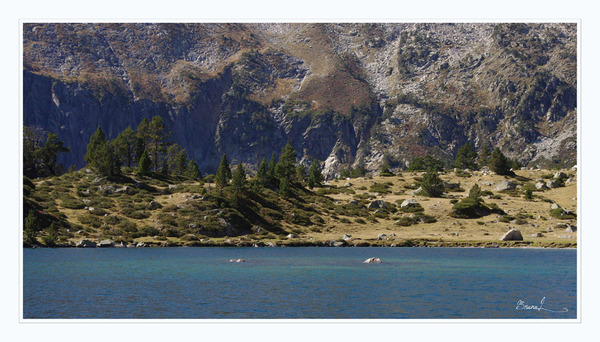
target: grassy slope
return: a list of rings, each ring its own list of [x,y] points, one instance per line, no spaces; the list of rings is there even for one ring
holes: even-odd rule
[[[565,187],[533,192],[534,200],[525,200],[521,189],[510,194],[495,191],[495,186],[505,177],[474,172],[470,177],[458,177],[451,171],[440,176],[444,181],[460,182],[461,191],[447,193],[441,198],[430,198],[409,194],[413,190],[406,188],[416,183],[422,174],[405,172],[401,176],[364,178],[334,181],[326,187],[309,191],[296,187],[294,199],[285,200],[269,189],[265,189],[258,195],[245,195],[236,205],[227,191],[220,195],[212,185],[186,182],[171,178],[158,179],[152,178],[141,179],[125,178],[116,183],[100,179],[96,175],[80,171],[51,179],[35,180],[36,189],[25,197],[26,207],[33,205],[48,217],[61,219],[65,222],[59,232],[59,242],[72,244],[85,238],[95,240],[110,238],[128,243],[143,241],[159,245],[213,245],[217,244],[250,245],[261,241],[282,244],[314,244],[341,239],[344,234],[352,235],[351,245],[360,242],[367,242],[372,245],[406,245],[407,241],[419,245],[475,245],[500,243],[499,238],[512,226],[522,231],[525,244],[536,246],[575,247],[577,233],[567,233],[564,228],[554,228],[560,222],[576,225],[576,220],[560,220],[550,216],[551,201],[566,209],[577,211],[577,182],[567,183]],[[452,209],[451,200],[464,198],[475,182],[501,199],[484,198],[486,204],[495,203],[509,215],[514,217],[521,213],[524,222],[503,222],[496,213],[477,219],[460,219],[449,216]],[[422,205],[425,214],[435,217],[437,222],[399,226],[396,221],[411,214],[398,211],[401,200],[414,198]],[[377,213],[372,209],[353,207],[347,203],[355,199],[366,205],[374,199],[381,199],[393,205]],[[516,182],[522,185],[533,182],[551,171],[518,171],[517,175],[531,180]],[[121,193],[108,194],[100,189],[108,183],[118,188],[128,185],[131,194]],[[370,191],[374,182],[387,184],[388,193],[380,194]],[[237,231],[227,236],[224,222],[230,222]],[[103,208],[98,215],[91,214],[86,207]],[[137,179],[149,186],[141,189],[133,186]],[[254,234],[252,227],[264,228],[264,233]],[[149,205],[152,200],[162,205],[153,210]],[[378,234],[387,234],[388,240],[377,240]],[[299,238],[289,239],[285,236],[290,233],[298,234]],[[542,232],[544,237],[534,238],[530,235]],[[169,184],[177,184],[176,189],[169,189]],[[45,231],[38,235],[39,241],[45,235]],[[353,183],[350,187],[342,187],[347,182]],[[574,177],[574,172],[566,172]]]

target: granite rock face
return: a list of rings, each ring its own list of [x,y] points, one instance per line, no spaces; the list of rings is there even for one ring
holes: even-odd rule
[[[23,25],[23,100],[24,124],[55,132],[72,150],[58,160],[66,165],[84,166],[83,156],[90,136],[99,125],[111,140],[129,125],[134,129],[143,118],[161,115],[173,142],[183,146],[205,174],[214,172],[222,154],[226,152],[231,163],[243,163],[254,170],[261,159],[279,151],[289,140],[306,166],[314,157],[322,164],[326,177],[336,176],[342,168],[361,166],[370,171],[378,170],[385,160],[392,168],[403,168],[415,157],[428,153],[449,162],[462,144],[470,140],[478,149],[485,143],[500,147],[509,158],[516,158],[525,165],[555,165],[557,160],[568,168],[576,163],[576,69],[576,24],[467,24],[386,23],[330,24],[207,24],[29,23]]]

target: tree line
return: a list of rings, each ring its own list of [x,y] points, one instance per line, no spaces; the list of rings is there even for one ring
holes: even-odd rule
[[[214,178],[217,189],[221,194],[226,187],[230,189],[234,198],[240,198],[246,191],[259,192],[266,187],[276,191],[284,198],[288,198],[293,196],[293,187],[304,183],[310,188],[321,186],[324,179],[323,178],[318,161],[314,158],[308,171],[305,166],[297,162],[297,154],[290,143],[288,142],[282,149],[278,159],[273,152],[269,161],[264,157],[260,162],[255,176],[249,183],[246,179],[246,171],[241,163],[237,165],[236,170],[232,173],[227,156],[223,155]]]
[[[169,141],[171,132],[167,132],[161,116],[156,116],[149,120],[145,117],[134,131],[130,126],[119,133],[115,139],[109,141],[100,127],[93,133],[87,146],[84,158],[88,165],[104,176],[113,177],[120,175],[123,167],[130,169],[134,168],[138,175],[148,175],[152,172],[166,176],[179,176],[195,180],[201,178],[201,173],[196,162],[188,157],[186,150],[177,144]]]

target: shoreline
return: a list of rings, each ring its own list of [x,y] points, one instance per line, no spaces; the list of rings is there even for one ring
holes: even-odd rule
[[[139,246],[129,245],[97,246],[82,247],[73,245],[60,245],[51,247],[45,246],[23,246],[23,249],[29,249],[46,248],[53,249],[68,248],[91,249],[134,248],[212,248],[216,247],[233,248],[258,248],[309,247],[342,248],[432,248],[471,248],[494,249],[500,248],[509,249],[513,248],[528,249],[572,249],[577,250],[577,243],[543,243],[513,242],[442,242],[420,241],[413,241],[396,244],[374,243],[363,242],[354,244],[340,244],[340,241],[304,242],[296,242],[278,241],[279,243],[271,242],[266,244],[246,243],[205,242],[182,244],[157,243],[155,242],[145,243]]]

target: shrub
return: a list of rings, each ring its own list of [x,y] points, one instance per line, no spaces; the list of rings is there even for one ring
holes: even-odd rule
[[[551,210],[550,215],[556,218],[561,219],[574,219],[577,217],[575,213],[569,211],[565,211],[564,209],[559,207],[559,208]]]
[[[415,219],[414,218],[406,217],[402,217],[394,223],[397,225],[404,226],[410,226],[416,223]]]
[[[86,207],[85,203],[81,202],[81,201],[74,198],[67,198],[69,199],[64,199],[62,202],[62,206],[69,209],[82,209]]]
[[[412,213],[423,212],[424,210],[424,208],[418,203],[415,205],[408,206],[402,207],[400,207],[400,211],[403,212],[408,213]]]
[[[415,214],[416,218],[422,222],[425,223],[432,223],[437,222],[437,219],[433,216],[421,213],[422,214]]]
[[[487,215],[491,212],[490,209],[478,201],[469,197],[467,197],[458,202],[453,205],[453,210],[450,216],[461,218],[478,218]]]
[[[150,214],[144,211],[140,210],[136,210],[134,211],[124,211],[124,215],[130,218],[135,219],[145,219],[151,216],[150,215]]]
[[[391,187],[389,185],[375,182],[370,188],[369,191],[371,192],[375,192],[381,194],[386,194],[392,192],[387,188]]]
[[[426,172],[421,183],[422,191],[426,196],[433,197],[439,197],[443,194],[444,188],[444,184],[440,177],[438,176],[437,172],[431,169]]]
[[[154,227],[150,226],[145,226],[138,230],[140,236],[155,236],[159,234],[160,233],[159,230]]]

